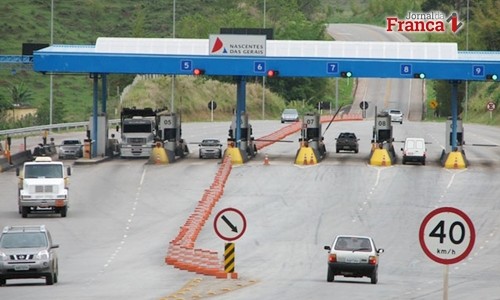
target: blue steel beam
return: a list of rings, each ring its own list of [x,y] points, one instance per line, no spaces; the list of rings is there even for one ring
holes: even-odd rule
[[[261,57],[195,56],[132,54],[98,53],[45,52],[41,50],[34,52],[34,71],[45,73],[101,73],[146,74],[191,75],[194,68],[205,69],[205,75],[264,76],[269,69],[278,70],[280,77],[340,77],[340,71],[352,71],[352,77],[365,78],[413,78],[415,73],[424,73],[426,79],[449,80],[486,80],[486,74],[500,74],[500,62],[496,60],[471,60],[467,59],[449,60],[393,59],[380,59],[301,57]]]

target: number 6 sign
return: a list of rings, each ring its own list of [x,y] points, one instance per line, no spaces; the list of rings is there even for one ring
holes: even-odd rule
[[[441,207],[430,212],[423,220],[419,232],[419,239],[422,249],[429,258],[439,263],[448,265],[456,263],[462,260],[469,255],[474,245],[475,239],[475,230],[472,222],[468,216],[460,210],[452,207]]]

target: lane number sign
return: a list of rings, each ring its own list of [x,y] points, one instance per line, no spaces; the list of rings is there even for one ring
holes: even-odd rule
[[[242,212],[234,208],[226,208],[218,212],[214,220],[214,228],[217,235],[222,239],[226,241],[232,241],[236,240],[242,236],[246,230],[246,219]]]
[[[474,226],[471,220],[465,213],[458,209],[451,207],[441,207],[430,212],[424,219],[421,224],[419,232],[419,238],[420,244],[424,252],[428,257],[436,262],[447,265],[456,263],[462,260],[469,255],[474,245],[475,239],[475,231]]]

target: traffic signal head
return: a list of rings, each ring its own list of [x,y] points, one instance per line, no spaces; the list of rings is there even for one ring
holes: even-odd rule
[[[273,77],[277,77],[279,75],[279,71],[275,70],[271,70],[273,69],[267,71],[267,77],[271,78]]]
[[[424,73],[414,73],[414,76],[412,77],[420,79],[425,79],[425,77],[426,77]]]
[[[193,75],[197,76],[205,74],[205,70],[203,69],[195,68],[193,71]]]
[[[496,74],[487,74],[486,77],[487,80],[497,81],[498,79],[498,75]]]
[[[343,71],[340,73],[341,77],[346,78],[348,78],[352,77],[352,72],[348,71]]]

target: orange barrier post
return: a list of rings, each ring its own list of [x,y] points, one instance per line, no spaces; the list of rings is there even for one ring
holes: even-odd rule
[[[269,159],[267,154],[266,153],[264,160],[264,165],[269,165]]]

